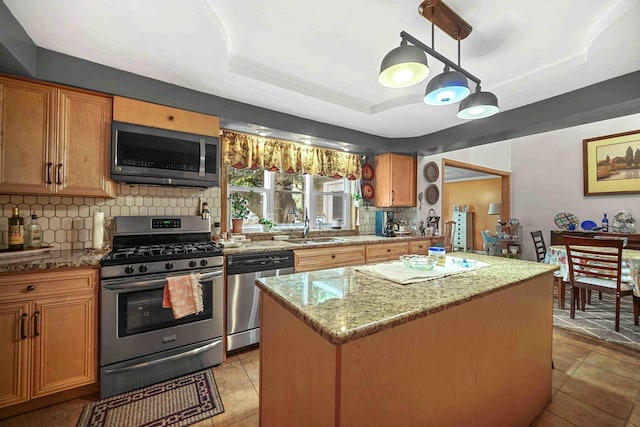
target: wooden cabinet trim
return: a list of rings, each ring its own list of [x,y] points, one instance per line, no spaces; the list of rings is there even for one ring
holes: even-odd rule
[[[128,98],[119,96],[115,96],[113,100],[113,120],[115,121],[135,124],[209,136],[219,137],[220,127],[219,118],[215,116],[205,114]]]

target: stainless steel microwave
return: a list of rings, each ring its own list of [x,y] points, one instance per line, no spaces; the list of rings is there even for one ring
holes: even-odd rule
[[[130,183],[199,187],[214,187],[219,185],[219,138],[113,121],[112,126],[111,167],[111,178],[116,181]]]

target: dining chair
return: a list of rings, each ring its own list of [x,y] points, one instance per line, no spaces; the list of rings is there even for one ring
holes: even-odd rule
[[[443,246],[446,252],[452,252],[455,232],[456,222],[452,220],[444,222],[444,231],[443,235],[444,237],[443,242]]]
[[[546,252],[546,245],[544,240],[542,231],[540,230],[530,232],[532,237],[536,254],[537,260],[539,262],[543,262],[545,258]]]
[[[622,254],[624,242],[617,239],[595,239],[580,237],[574,237],[564,236],[567,255],[572,301],[570,315],[571,319],[575,319],[575,302],[579,293],[581,310],[585,312],[586,290],[593,290],[614,295],[616,299],[615,318],[615,331],[619,332],[620,318],[620,299],[625,296],[634,296],[631,284],[622,281]],[[634,297],[634,323],[638,326],[638,319],[636,315],[638,303]]]

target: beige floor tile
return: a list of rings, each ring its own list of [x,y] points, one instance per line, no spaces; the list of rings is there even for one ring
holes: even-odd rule
[[[259,426],[259,415],[257,414],[250,417],[232,424],[230,425],[233,427],[255,427]]]
[[[259,357],[253,357],[241,358],[240,360],[249,378],[253,381],[259,379]]]
[[[596,347],[596,346],[586,344],[579,341],[569,341],[565,338],[560,340],[554,340],[553,345],[553,356],[558,355],[581,361],[585,359]]]
[[[636,381],[640,381],[640,360],[635,359],[628,357],[620,356],[625,360],[622,360],[615,358],[608,354],[604,354],[594,351],[588,357],[584,359],[584,363],[593,366],[612,372],[618,375],[626,377]]]
[[[214,368],[213,370],[216,382],[220,390],[225,388],[237,386],[243,384],[250,384],[250,380],[241,361],[236,357],[230,360],[229,359],[219,366]]]
[[[559,370],[554,369],[553,371],[552,369],[552,388],[555,390],[559,390],[569,378],[569,375]]]
[[[600,427],[617,426],[624,426],[625,422],[599,409],[589,405],[560,391],[554,395],[552,402],[547,406],[546,410],[563,419],[578,426],[596,426]]]
[[[595,353],[602,354],[611,358],[630,364],[636,365],[640,367],[640,353],[631,349],[621,346],[609,346],[601,345],[594,350]]]
[[[210,418],[208,419],[207,419],[191,425],[190,427],[213,427],[213,420],[214,419]]]
[[[640,390],[640,382],[615,374],[609,371],[585,364],[581,364],[572,375],[572,378],[589,383],[603,390],[614,393],[631,400],[635,400]]]
[[[220,392],[225,411],[224,413],[214,417],[214,426],[228,426],[257,414],[259,401],[258,395],[250,381],[237,387],[231,387],[224,390],[220,389]]]
[[[631,414],[628,420],[628,424],[630,424],[634,426],[640,427],[640,404],[636,403],[636,404],[632,410]]]
[[[75,399],[70,401],[17,416],[0,421],[0,427],[39,427],[43,426],[70,427],[75,427],[85,405],[92,401],[81,399]]]
[[[530,426],[531,427],[570,427],[575,425],[563,419],[556,415],[545,410],[538,416]]]
[[[604,389],[596,385],[570,376],[560,390],[561,392],[578,399],[590,405],[600,409],[622,420],[627,420],[631,412],[635,402],[633,400],[622,397],[618,394]]]
[[[553,354],[553,361],[555,369],[556,370],[569,374],[573,373],[578,366],[582,363],[582,360],[569,357],[559,354]]]

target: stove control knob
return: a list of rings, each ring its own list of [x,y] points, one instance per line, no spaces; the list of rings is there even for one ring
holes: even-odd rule
[[[204,267],[208,264],[208,261],[206,260],[201,260],[200,263],[201,266]]]
[[[196,261],[193,260],[189,262],[189,267],[193,267],[192,268],[197,266],[197,265]]]
[[[134,273],[134,267],[132,266],[128,266],[124,268],[126,269],[124,270],[126,274],[130,274]]]
[[[140,265],[139,270],[142,274],[143,273],[147,272],[148,268],[146,265]]]
[[[173,263],[169,262],[165,264],[166,271],[167,270],[172,270],[174,267]]]

